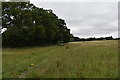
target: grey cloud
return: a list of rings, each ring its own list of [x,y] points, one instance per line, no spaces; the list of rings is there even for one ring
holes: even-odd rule
[[[41,2],[35,2],[34,4],[39,7],[42,7],[46,9],[52,9],[55,14],[59,17],[63,19],[64,19],[67,24],[67,26],[70,30],[71,28],[71,33],[80,37],[82,36],[84,37],[97,36],[97,37],[110,35],[110,36],[112,35],[113,37],[117,37],[118,27],[117,23],[118,17],[117,13],[118,13],[117,3],[111,2],[76,2],[78,3],[74,2],[47,2],[41,3],[43,2],[39,3]]]

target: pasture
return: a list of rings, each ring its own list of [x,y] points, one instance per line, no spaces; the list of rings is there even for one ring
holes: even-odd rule
[[[59,46],[57,45],[41,47],[25,48],[7,48],[3,49],[2,54],[3,65],[2,66],[3,71],[2,74],[3,78],[117,78],[118,76],[118,41],[116,40],[106,40],[102,41],[95,41],[77,42],[72,42],[68,43],[63,46]]]

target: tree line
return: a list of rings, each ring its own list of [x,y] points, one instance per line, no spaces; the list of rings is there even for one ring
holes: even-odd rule
[[[68,29],[64,20],[59,18],[58,17],[56,14],[54,14],[52,10],[48,10],[41,8],[36,7],[35,5],[29,2],[2,2],[2,16],[0,18],[2,18],[2,30],[3,28],[7,28],[7,29],[3,34],[2,32],[2,37],[3,47],[16,47],[29,46],[33,46],[45,44],[54,44],[59,42],[64,43],[66,43],[72,40],[73,40],[73,36],[70,32],[70,29]]]
[[[119,40],[120,38],[114,38],[111,36],[107,37],[105,37],[95,38],[96,37],[84,38],[74,37],[74,41],[87,41],[100,40]]]

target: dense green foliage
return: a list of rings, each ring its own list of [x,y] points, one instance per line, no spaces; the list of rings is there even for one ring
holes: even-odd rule
[[[85,38],[73,37],[74,39],[74,41],[87,41],[100,40],[119,40],[119,38],[114,38],[111,36],[107,37],[105,37],[95,38],[96,37]]]
[[[28,2],[3,2],[2,5],[2,15],[3,13],[2,18],[2,28],[7,28],[7,31],[6,31],[2,34],[3,38],[3,47],[7,47],[26,46],[40,45],[46,43],[52,43],[63,42],[65,43],[70,41],[72,37],[72,35],[70,33],[70,29],[68,29],[64,20],[57,17],[52,11],[53,10],[46,10],[42,8],[39,8],[32,4]]]

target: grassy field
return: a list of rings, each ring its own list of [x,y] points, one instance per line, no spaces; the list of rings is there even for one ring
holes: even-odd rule
[[[9,48],[3,49],[3,74],[2,72],[3,78],[117,78],[118,76],[118,41],[114,40],[113,41],[109,40],[105,41],[99,41],[81,42],[74,42],[68,43],[63,46],[52,46],[42,47],[26,48],[22,48],[18,49],[18,48],[11,49]]]

